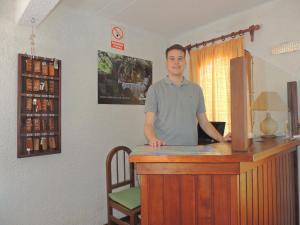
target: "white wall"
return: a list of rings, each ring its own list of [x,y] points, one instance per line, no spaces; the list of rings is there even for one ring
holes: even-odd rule
[[[143,128],[143,106],[127,105],[97,105],[97,50],[114,51],[109,48],[111,22],[97,17],[84,17],[73,14],[61,8],[57,8],[54,12],[37,30],[36,47],[37,55],[58,58],[62,60],[62,153],[54,155],[17,159],[16,155],[17,149],[17,53],[29,52],[30,47],[28,38],[32,29],[16,26],[13,21],[0,17],[0,109],[0,225],[99,225],[106,222],[105,159],[107,153],[112,147],[123,144],[131,147],[144,143]],[[147,32],[126,27],[126,50],[123,54],[153,61],[153,68],[154,80],[159,79],[165,73],[163,61],[167,40]]]

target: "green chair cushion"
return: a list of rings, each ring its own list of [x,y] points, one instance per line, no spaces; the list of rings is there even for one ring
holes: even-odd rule
[[[140,206],[140,188],[138,187],[134,187],[122,191],[110,193],[109,196],[112,200],[124,206],[129,209],[133,209],[139,206]]]

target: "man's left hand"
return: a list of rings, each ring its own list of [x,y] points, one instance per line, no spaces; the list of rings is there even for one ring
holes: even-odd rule
[[[231,133],[229,133],[227,134],[223,137],[224,142],[231,142]]]

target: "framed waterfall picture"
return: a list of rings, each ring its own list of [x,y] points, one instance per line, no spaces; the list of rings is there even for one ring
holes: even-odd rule
[[[121,104],[144,105],[147,91],[149,87],[152,83],[152,62],[148,60],[141,59],[123,55],[98,50],[98,104]]]

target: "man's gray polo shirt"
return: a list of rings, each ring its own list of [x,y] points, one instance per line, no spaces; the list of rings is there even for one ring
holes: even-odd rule
[[[205,112],[205,107],[203,94],[201,88],[197,85],[183,78],[181,85],[177,86],[167,77],[153,84],[148,91],[145,106],[145,112],[155,112],[155,117],[154,128],[158,138],[166,142],[167,145],[197,145],[198,141],[196,117],[197,113],[201,113]]]

